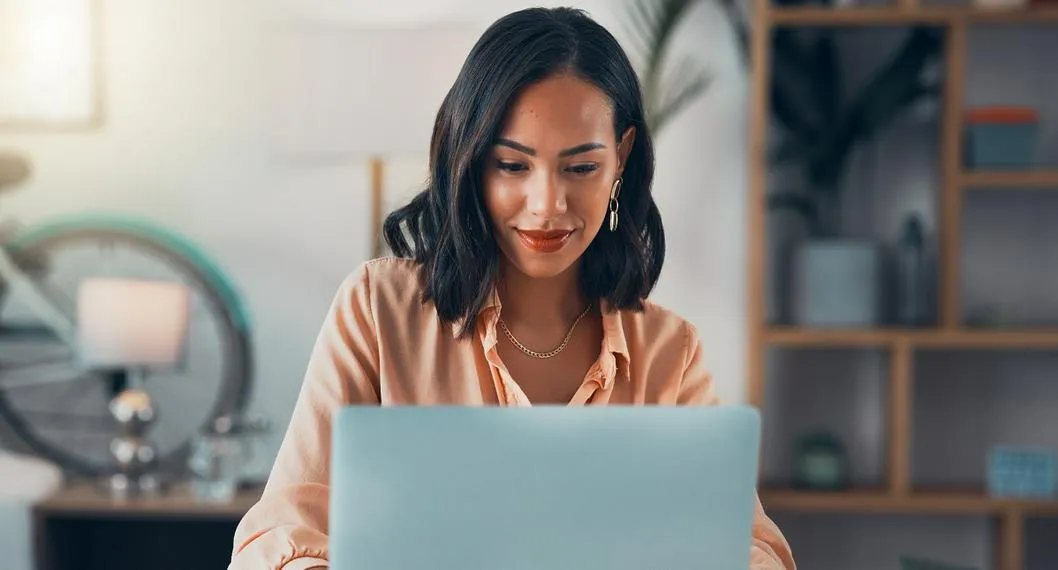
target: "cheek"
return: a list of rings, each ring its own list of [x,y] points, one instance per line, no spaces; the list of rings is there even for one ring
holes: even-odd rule
[[[571,209],[575,210],[577,217],[581,218],[591,232],[596,230],[608,211],[608,206],[610,186],[606,184],[594,184],[589,188],[582,188],[571,194],[576,197],[570,199]]]
[[[516,212],[517,207],[514,190],[509,183],[499,180],[494,177],[487,177],[484,181],[484,199],[485,205],[493,224],[499,226]]]

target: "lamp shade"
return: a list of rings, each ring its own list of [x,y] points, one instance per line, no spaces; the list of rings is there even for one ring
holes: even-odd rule
[[[81,360],[84,365],[94,368],[128,368],[133,367],[156,368],[172,366],[180,362],[188,327],[190,294],[186,286],[177,283],[108,278],[89,278],[80,283],[77,300],[78,332]]]

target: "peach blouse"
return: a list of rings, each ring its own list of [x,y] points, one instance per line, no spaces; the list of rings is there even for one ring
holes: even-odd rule
[[[290,423],[260,501],[247,512],[237,528],[230,570],[300,570],[327,565],[328,491],[332,415],[342,406],[351,403],[386,405],[480,405],[529,406],[530,402],[501,361],[497,346],[497,323],[501,307],[496,294],[477,320],[476,338],[469,342],[456,339],[454,327],[442,324],[431,304],[421,305],[417,265],[410,260],[388,258],[368,261],[342,283],[319,333]],[[695,328],[682,318],[648,301],[643,312],[603,311],[603,339],[600,356],[588,373],[569,405],[716,404],[712,383]],[[751,569],[795,570],[788,542],[756,501]]]

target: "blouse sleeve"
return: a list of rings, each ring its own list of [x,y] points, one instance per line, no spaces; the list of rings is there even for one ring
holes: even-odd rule
[[[237,527],[229,570],[299,570],[328,565],[328,515],[332,420],[338,409],[348,404],[379,404],[378,349],[371,306],[367,264],[344,280],[335,296],[316,340],[290,422],[261,497],[247,512]]]
[[[758,497],[754,497],[754,520],[752,530],[752,538],[750,570],[797,570],[789,544],[778,527],[765,513]],[[677,402],[681,405],[719,405],[719,400],[715,393],[712,377],[705,364],[702,345],[693,326],[687,323],[687,360]]]

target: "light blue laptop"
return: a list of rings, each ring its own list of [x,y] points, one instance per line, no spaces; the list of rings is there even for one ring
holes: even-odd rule
[[[741,570],[748,569],[760,432],[760,415],[751,407],[371,407],[344,407],[334,425],[329,529],[331,570]]]

